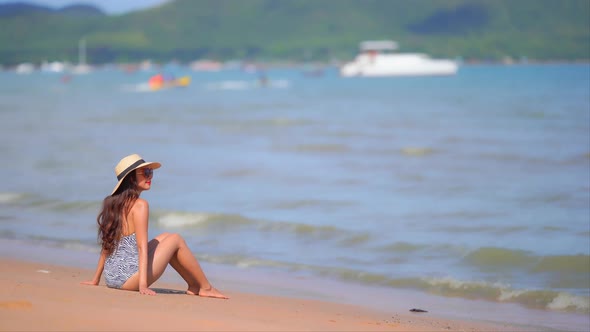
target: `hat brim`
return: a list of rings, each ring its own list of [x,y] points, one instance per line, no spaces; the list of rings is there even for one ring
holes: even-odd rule
[[[135,170],[141,168],[148,166],[151,166],[152,169],[157,169],[161,167],[161,164],[158,162],[145,162],[135,167],[128,172],[124,177],[120,179],[114,188],[111,194],[109,195],[111,196],[115,193],[126,177]]]

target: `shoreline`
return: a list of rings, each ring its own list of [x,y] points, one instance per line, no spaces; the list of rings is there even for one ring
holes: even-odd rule
[[[567,65],[590,65],[590,59],[548,59],[544,60],[540,59],[526,59],[526,60],[515,58],[507,57],[502,59],[468,58],[458,61],[461,66],[469,66],[473,67],[480,66],[544,66]],[[331,69],[336,70],[348,61],[328,62],[324,61],[300,62],[302,61],[286,61],[279,60],[264,62],[264,65],[267,70],[296,69],[305,69],[306,66],[314,66],[322,70]],[[141,67],[141,61],[136,63],[104,63],[88,64],[95,69],[100,70],[116,68],[118,70],[124,71],[131,66]],[[4,67],[0,63],[0,73],[11,73],[16,72],[19,64],[8,65]],[[212,72],[221,72],[234,69],[230,67],[229,69],[225,68],[220,69]],[[40,67],[34,67],[33,72],[44,72]],[[66,74],[72,73],[64,69],[61,73]],[[189,64],[185,64],[187,70],[191,70]]]
[[[369,287],[304,275],[253,269],[244,269],[201,262],[206,274],[213,284],[231,297],[230,302],[240,302],[234,308],[236,316],[243,311],[254,310],[253,321],[232,322],[237,325],[226,325],[222,316],[223,306],[214,304],[219,311],[215,323],[203,330],[220,329],[257,330],[271,328],[275,330],[332,330],[390,330],[394,331],[419,330],[450,330],[495,331],[519,331],[584,330],[587,325],[578,315],[526,309],[517,305],[441,297],[409,290]],[[91,278],[98,258],[97,253],[35,246],[16,240],[0,239],[0,261],[2,265],[2,290],[0,297],[0,318],[12,317],[12,310],[28,312],[35,316],[42,315],[30,309],[37,301],[37,296],[27,297],[15,290],[44,289],[39,299],[40,303],[51,302],[56,297],[74,295],[82,303],[94,302],[93,294],[97,292],[115,302],[119,291],[106,288],[102,279],[99,287],[78,285],[82,281]],[[166,294],[183,292],[184,282],[170,267],[152,287]],[[297,312],[300,302],[327,314],[320,318],[309,313],[293,321],[304,325],[292,325],[292,313]],[[365,322],[372,322],[372,326],[342,319],[336,312],[350,310],[349,314]],[[6,330],[29,329],[21,321],[17,320],[1,328]],[[78,325],[60,324],[42,327],[57,330],[80,329]],[[267,315],[274,317],[274,323],[264,328],[256,324]],[[134,307],[143,297],[134,292],[123,292],[124,297],[139,296],[131,303]],[[325,326],[314,320],[306,319],[308,315],[331,322]],[[262,307],[258,310],[242,302],[245,298]],[[47,276],[56,281],[54,285],[43,285]],[[279,313],[273,311],[276,306],[292,310]],[[412,308],[424,309],[429,313],[411,313]],[[175,325],[173,329],[193,329],[188,325]],[[63,307],[57,316],[68,317]],[[114,329],[116,325],[104,325],[104,329]],[[146,304],[148,311],[158,309]],[[198,299],[199,307],[207,304]],[[175,300],[170,300],[169,306],[174,306]],[[46,274],[39,270],[52,271]],[[347,323],[339,326],[338,321]],[[266,303],[274,303],[266,308]]]

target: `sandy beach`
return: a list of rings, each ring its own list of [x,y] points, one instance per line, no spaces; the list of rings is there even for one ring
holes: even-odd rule
[[[409,312],[383,312],[354,305],[243,292],[230,289],[223,290],[232,298],[226,301],[185,295],[182,284],[158,282],[151,287],[157,291],[157,296],[143,296],[138,293],[108,289],[102,281],[98,287],[81,285],[80,282],[91,276],[92,270],[76,267],[55,265],[4,257],[0,261],[0,329],[4,331],[96,331],[100,330],[155,331],[318,331],[514,331],[516,327],[476,322],[437,318]]]

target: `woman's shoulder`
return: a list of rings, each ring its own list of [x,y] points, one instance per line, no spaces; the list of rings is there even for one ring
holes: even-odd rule
[[[149,205],[147,201],[143,199],[139,198],[133,203],[133,205],[128,216],[128,220],[132,222],[134,226],[131,232],[135,232],[136,227],[139,227],[137,222],[142,223],[147,222],[149,215]]]
[[[140,212],[145,210],[149,210],[149,204],[146,199],[138,198],[133,204],[132,208],[130,209],[134,212]]]

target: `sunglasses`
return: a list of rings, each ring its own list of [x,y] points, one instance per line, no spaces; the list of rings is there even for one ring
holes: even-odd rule
[[[152,176],[154,172],[153,169],[149,168],[144,168],[137,171],[145,177],[148,178]]]

